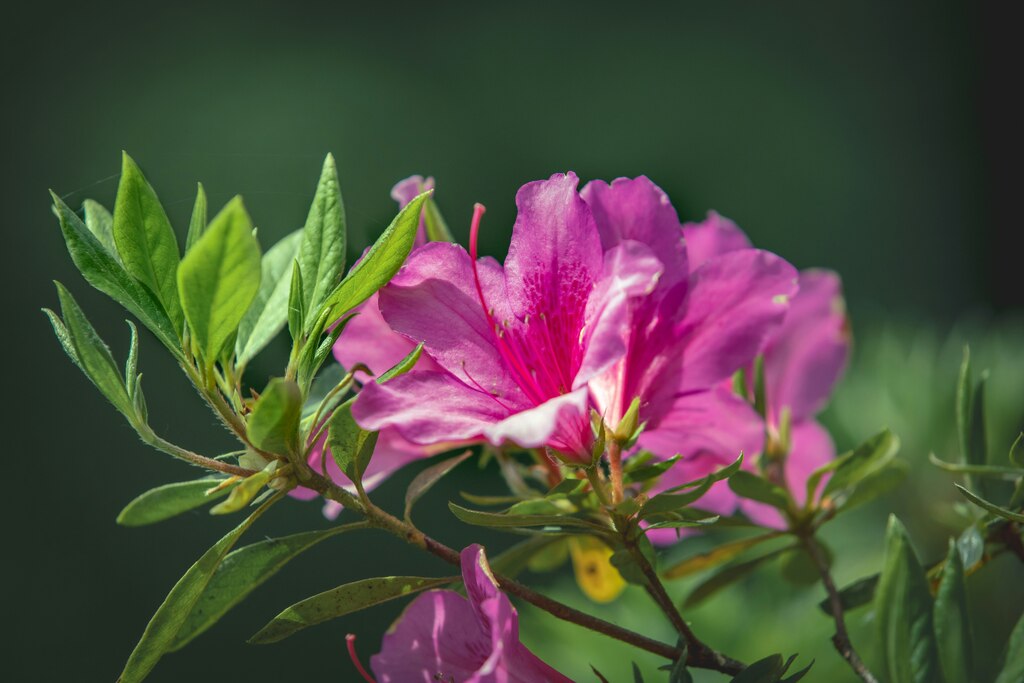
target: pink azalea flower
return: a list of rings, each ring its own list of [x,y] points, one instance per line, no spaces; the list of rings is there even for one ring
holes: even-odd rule
[[[766,433],[777,441],[783,410],[789,411],[791,427],[790,446],[783,470],[786,483],[798,504],[806,502],[806,481],[811,472],[836,455],[831,438],[814,417],[824,406],[845,365],[850,348],[839,278],[832,272],[808,269],[799,275],[798,289],[780,326],[773,329],[763,344],[767,420],[761,418],[748,403],[733,393],[730,380],[719,384],[711,393],[691,399],[691,406],[702,427],[670,422],[661,431],[646,435],[645,446],[655,451],[680,443],[679,452],[693,457],[685,458],[661,479],[659,490],[696,479],[732,462],[740,451],[746,454],[745,468],[756,469],[756,456],[764,452]],[[704,261],[751,248],[749,240],[735,224],[711,211],[704,222],[683,226],[689,257]],[[716,483],[701,500],[698,506],[719,514],[732,514],[738,507],[759,524],[781,529],[786,523],[775,508],[736,497],[725,482]],[[657,543],[671,543],[680,536],[671,530],[653,530],[648,535]]]
[[[517,195],[518,214],[504,267],[491,258],[476,259],[475,242],[482,206],[475,212],[470,254],[457,245],[432,243],[418,249],[379,297],[380,312],[392,329],[423,345],[438,370],[418,369],[385,385],[367,385],[354,406],[355,419],[366,429],[394,428],[413,443],[427,444],[455,440],[485,440],[497,446],[507,441],[529,448],[547,446],[571,462],[589,463],[593,438],[588,412],[593,408],[614,428],[634,398],[640,397],[641,415],[652,435],[702,426],[692,409],[695,398],[709,395],[715,386],[751,360],[786,309],[786,297],[794,292],[796,272],[779,257],[752,248],[698,262],[688,258],[683,229],[665,194],[645,177],[592,183],[577,194],[577,177],[571,173],[524,185]],[[658,453],[667,457],[679,450],[668,445]]]
[[[571,683],[570,679],[554,670],[526,648],[519,640],[518,615],[507,596],[501,592],[490,570],[483,549],[478,545],[471,545],[461,552],[462,574],[468,598],[450,590],[433,590],[420,595],[410,604],[384,637],[381,652],[371,658],[371,669],[379,683]]]
[[[835,273],[821,270],[807,270],[800,273],[800,291],[794,298],[783,324],[770,338],[764,349],[764,365],[768,434],[778,440],[783,411],[788,411],[790,422],[790,443],[783,462],[784,479],[797,504],[802,506],[806,501],[806,481],[813,471],[836,456],[835,447],[830,435],[814,417],[824,408],[847,362],[850,345],[850,339],[839,277]],[[785,522],[777,509],[744,499],[739,506],[751,519],[766,527],[785,528]],[[819,487],[828,480],[824,477]]]

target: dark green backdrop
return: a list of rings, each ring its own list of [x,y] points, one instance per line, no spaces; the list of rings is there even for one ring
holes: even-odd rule
[[[667,190],[685,219],[715,208],[740,222],[759,245],[778,251],[797,265],[836,267],[844,276],[855,325],[873,317],[947,321],[966,309],[1022,305],[1018,258],[1004,244],[1014,229],[1011,140],[1017,124],[1002,95],[1015,68],[1002,51],[1009,20],[963,3],[681,3],[626,7],[626,3],[382,4],[379,8],[252,4],[234,9],[181,3],[20,7],[4,19],[4,183],[5,411],[4,521],[8,540],[3,554],[6,680],[112,680],[162,597],[185,568],[228,527],[200,512],[147,530],[117,528],[113,520],[120,506],[147,487],[192,475],[190,470],[145,448],[62,354],[38,308],[55,305],[54,277],[70,287],[116,352],[123,355],[128,333],[119,309],[80,280],[65,252],[45,193],[50,186],[76,208],[86,196],[112,203],[121,148],[141,163],[183,234],[197,179],[203,181],[215,205],[243,193],[265,246],[302,224],[324,152],[337,155],[355,250],[372,238],[395,212],[387,193],[393,182],[414,172],[436,175],[439,201],[458,237],[465,238],[472,201],[488,205],[483,249],[501,256],[514,215],[513,194],[522,182],[572,168],[584,178],[647,174]],[[382,607],[265,649],[246,646],[243,639],[293,600],[371,572],[442,572],[393,541],[366,535],[356,542],[330,541],[312,552],[184,652],[162,660],[151,681],[300,678],[353,679],[343,651],[343,633],[357,630],[367,657],[398,607]],[[216,453],[230,443],[151,339],[144,340],[141,359],[155,428],[196,451]],[[271,535],[323,524],[316,504],[295,504],[259,526]],[[427,525],[455,546],[471,535],[440,512]],[[274,346],[253,367],[256,375],[274,374],[286,351]],[[444,493],[486,487],[468,472],[430,500],[440,509]],[[384,495],[400,495],[402,477]]]

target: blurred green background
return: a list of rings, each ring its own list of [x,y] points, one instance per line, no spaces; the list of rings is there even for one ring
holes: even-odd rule
[[[693,220],[712,207],[740,222],[758,245],[779,252],[798,266],[832,267],[843,274],[857,342],[855,361],[827,418],[843,448],[889,424],[900,434],[914,474],[897,492],[829,529],[840,584],[876,570],[887,511],[903,515],[924,558],[938,558],[954,523],[942,512],[955,497],[949,478],[926,465],[929,449],[952,459],[952,390],[962,342],[971,339],[980,367],[992,367],[990,457],[1001,458],[1024,421],[1024,289],[1020,282],[1020,252],[1008,248],[1019,227],[1011,172],[1018,164],[1019,110],[1005,100],[1015,77],[1010,20],[993,7],[963,2],[761,3],[457,3],[313,6],[253,3],[237,8],[213,4],[21,5],[4,20],[4,298],[10,314],[3,343],[7,369],[4,591],[6,680],[112,680],[173,581],[231,524],[198,512],[150,529],[123,529],[113,523],[119,509],[142,490],[195,473],[146,448],[63,355],[38,308],[57,304],[50,279],[67,283],[116,353],[124,355],[128,333],[120,309],[84,284],[65,252],[45,191],[51,187],[75,208],[87,197],[112,204],[122,148],[133,154],[159,192],[182,236],[198,179],[218,205],[237,192],[245,197],[265,247],[302,224],[324,153],[337,156],[356,253],[394,214],[388,188],[412,172],[438,178],[437,198],[457,236],[464,239],[473,201],[488,205],[482,249],[502,257],[514,216],[514,192],[524,182],[572,168],[585,179],[647,174],[668,191],[682,217]],[[325,542],[286,570],[185,651],[164,658],[152,681],[301,678],[354,681],[342,637],[355,631],[366,659],[401,605],[385,605],[264,648],[243,641],[287,604],[346,581],[373,575],[448,571],[387,537],[367,534]],[[850,679],[828,641],[831,625],[815,608],[820,589],[787,587],[770,568],[691,615],[704,639],[743,659],[780,651],[818,660],[809,680]],[[152,339],[144,339],[141,360],[154,428],[174,441],[212,455],[232,444]],[[627,680],[630,652],[525,608],[523,637],[555,666],[585,681],[592,661],[613,681]],[[1024,603],[1022,566],[1002,558],[971,583],[984,651],[993,658]],[[496,551],[513,539],[480,534],[449,517],[442,503],[461,489],[498,493],[499,482],[465,466],[421,506],[425,528],[457,547],[479,538]],[[260,523],[257,534],[274,535],[326,525],[316,504],[291,503]],[[633,590],[613,606],[586,608],[668,639],[656,616]],[[565,572],[533,578],[542,589],[582,606],[585,601]],[[287,358],[283,341],[252,365],[255,378],[278,373]],[[871,616],[863,609],[850,616],[856,643],[871,657]],[[383,501],[395,504],[413,474],[405,471],[380,490]]]

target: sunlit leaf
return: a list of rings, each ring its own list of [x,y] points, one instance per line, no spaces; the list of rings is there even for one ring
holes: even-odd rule
[[[252,231],[252,222],[240,198],[236,197],[212,220],[207,230],[183,259],[178,270],[178,281],[182,304],[194,342],[208,365],[212,365],[235,333],[242,318],[255,297],[260,281],[260,250]]]
[[[367,579],[343,585],[311,597],[293,605],[282,612],[248,641],[254,644],[266,644],[279,641],[305,628],[391,600],[415,594],[421,591],[442,586],[453,581],[453,577],[441,578],[431,578],[407,576],[391,576]]]
[[[886,551],[882,574],[876,592],[874,603],[877,628],[881,644],[880,652],[884,674],[882,678],[889,683],[937,683],[943,680],[936,644],[932,600],[927,579],[903,526],[895,517],[891,515],[887,531]]]
[[[210,490],[224,483],[225,479],[215,478],[205,478],[196,480],[163,485],[145,492],[131,501],[117,516],[117,523],[126,526],[142,526],[162,521],[202,506],[227,494],[231,487],[227,486],[214,491]]]
[[[244,366],[253,358],[281,331],[288,319],[288,301],[295,258],[302,235],[301,231],[296,231],[282,239],[264,254],[261,263],[260,285],[255,298],[239,324],[235,347],[238,366]]]
[[[935,631],[941,665],[947,681],[970,681],[972,668],[972,639],[967,607],[966,588],[964,582],[964,567],[956,543],[951,540],[940,583],[935,596],[934,613]]]
[[[206,588],[217,568],[242,535],[278,498],[275,497],[264,504],[201,556],[186,572],[171,590],[148,624],[140,640],[129,657],[125,667],[118,679],[118,683],[137,683],[145,679],[161,657],[168,651],[196,603]]]

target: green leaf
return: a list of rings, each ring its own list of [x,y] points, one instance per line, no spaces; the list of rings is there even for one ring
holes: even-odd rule
[[[932,600],[927,579],[903,526],[894,516],[890,516],[887,532],[885,561],[874,601],[877,628],[881,642],[881,656],[884,674],[881,678],[889,683],[936,683],[943,680],[935,638]]]
[[[197,183],[197,195],[195,200],[187,234],[185,248],[186,253],[191,250],[194,245],[205,232],[208,224],[208,205],[206,193],[202,183]]]
[[[248,641],[254,644],[266,644],[279,641],[305,628],[395,599],[412,595],[421,591],[438,587],[453,582],[453,577],[433,578],[407,576],[392,576],[367,579],[343,585],[311,597],[293,605],[282,612]]]
[[[957,473],[975,474],[984,477],[993,477],[1013,480],[1020,476],[1024,475],[1024,468],[994,465],[970,465],[958,463],[952,463],[944,461],[938,458],[933,454],[929,454],[929,459],[932,464],[946,471]]]
[[[424,344],[420,343],[401,360],[394,366],[379,376],[375,381],[380,384],[382,384],[394,378],[407,373],[413,368],[421,356]]]
[[[969,464],[971,422],[972,414],[973,387],[969,346],[965,345],[956,388],[956,422],[959,448],[961,457],[965,464]]]
[[[130,276],[118,260],[107,251],[76,214],[55,194],[51,192],[65,242],[74,263],[85,278],[92,286],[108,295],[137,317],[179,359],[183,358],[179,335],[163,307],[154,294]]]
[[[176,273],[180,259],[178,245],[168,218],[156,194],[134,161],[124,152],[122,159],[122,171],[113,212],[113,234],[118,253],[127,272],[152,291],[160,302],[178,332],[182,326],[182,312],[178,296]]]
[[[784,671],[784,662],[781,654],[775,654],[754,662],[732,679],[733,683],[776,683]]]
[[[120,263],[120,259],[114,239],[113,228],[113,217],[103,205],[91,199],[87,199],[83,201],[84,221],[87,228],[112,257]]]
[[[299,441],[298,431],[302,407],[302,396],[298,386],[294,381],[281,378],[272,378],[256,402],[248,421],[247,432],[252,445],[263,451],[283,455],[297,452]]]
[[[252,501],[264,486],[273,479],[275,471],[278,465],[278,461],[271,461],[263,470],[248,477],[232,488],[227,499],[210,509],[210,514],[215,515],[229,514],[240,511]]]
[[[186,572],[171,590],[148,624],[139,642],[129,657],[125,667],[118,679],[118,683],[137,683],[143,680],[172,645],[177,635],[223,559],[231,550],[241,536],[279,497],[275,497],[264,504],[201,556]]]
[[[634,661],[632,664],[632,668],[634,683],[644,683],[643,677],[641,672],[637,664]]]
[[[300,270],[296,261],[291,270],[291,279],[289,289],[287,321],[290,336],[295,341],[302,339],[305,314],[303,310],[304,289]]]
[[[796,586],[806,586],[813,585],[820,580],[820,573],[813,559],[805,549],[799,547],[781,557],[779,570],[783,579]],[[831,551],[823,543],[817,542],[830,566],[833,559]]]
[[[789,494],[781,487],[765,479],[747,471],[741,471],[736,473],[728,479],[730,489],[739,496],[767,504],[782,510],[788,510],[791,501]]]
[[[448,507],[456,517],[467,524],[495,528],[536,527],[571,528],[583,528],[598,531],[606,531],[603,527],[591,521],[566,515],[546,515],[495,513],[473,510],[462,507],[449,501]]]
[[[731,560],[749,549],[769,540],[779,537],[782,532],[772,532],[765,534],[744,538],[717,545],[708,551],[684,559],[666,569],[663,573],[664,577],[668,579],[682,578],[720,565]]]
[[[182,261],[178,273],[178,278],[182,304],[195,343],[209,367],[217,360],[229,339],[235,334],[240,322],[258,291],[260,280],[260,250],[252,231],[251,220],[240,198],[236,197],[213,219],[208,229]]]
[[[334,290],[344,273],[347,235],[344,207],[334,158],[329,153],[325,159],[315,195],[307,217],[297,258],[304,288],[302,303],[307,327],[319,316],[321,305],[330,292]]]
[[[1012,632],[1009,639],[1002,669],[994,683],[1019,683],[1024,677],[1024,615],[1021,616]]]
[[[430,195],[429,191],[415,198],[401,211],[364,256],[327,298],[324,305],[330,312],[329,319],[335,320],[357,306],[390,281],[404,262],[413,246],[423,203]]]
[[[959,484],[954,484],[961,494],[976,505],[1001,518],[1020,523],[1024,523],[1024,514],[1012,511],[994,504],[978,496]]]
[[[786,546],[744,562],[728,565],[718,571],[698,585],[687,597],[683,606],[688,609],[703,602],[721,590],[746,577],[765,564],[796,546]]]
[[[857,485],[869,474],[881,469],[890,463],[899,450],[899,439],[887,429],[865,441],[852,452],[840,456],[824,468],[820,468],[814,472],[833,470],[834,474],[825,486],[822,497],[836,498],[835,494]],[[808,485],[809,491],[811,486],[809,481]]]
[[[79,366],[98,389],[130,422],[135,423],[135,412],[119,368],[106,344],[101,339],[72,296],[61,283],[55,282],[63,314],[64,332],[53,326],[59,338],[64,334],[74,348],[73,360],[77,360]]]
[[[454,242],[455,240],[450,231],[437,205],[432,196],[425,203],[423,216],[426,228],[427,236],[430,241],[447,242]]]
[[[846,511],[886,494],[898,486],[903,480],[909,470],[909,466],[906,462],[898,461],[891,461],[880,469],[875,470],[864,475],[855,486],[849,489],[845,493],[836,496],[836,510]]]
[[[755,359],[753,364],[754,384],[753,388],[754,404],[754,408],[757,413],[763,417],[766,416],[766,394],[764,372],[764,356],[759,354]]]
[[[855,581],[839,591],[840,602],[844,612],[869,604],[873,600],[880,576],[880,574],[875,574]],[[832,617],[832,610],[830,601],[827,597],[819,603],[819,608],[828,615]]]
[[[544,553],[548,549],[556,545],[565,545],[563,538],[554,535],[536,534],[529,537],[525,540],[512,546],[489,560],[492,571],[505,577],[514,578],[531,566],[531,562],[535,557]]]
[[[711,488],[712,482],[705,482],[686,493],[678,494],[662,493],[651,498],[641,507],[640,518],[646,518],[655,515],[671,512],[690,505],[700,499]]]
[[[1010,462],[1017,467],[1024,468],[1024,432],[1020,432],[1011,446],[1008,457]]]
[[[407,520],[411,518],[411,511],[416,502],[442,478],[472,455],[472,451],[468,450],[461,454],[442,461],[423,470],[413,479],[406,491],[405,498],[405,510],[404,515]]]
[[[239,325],[235,346],[238,366],[244,366],[264,348],[281,330],[287,322],[289,293],[295,259],[302,236],[302,231],[295,231],[275,244],[262,258],[260,286],[255,298]]]
[[[368,432],[360,428],[352,416],[351,409],[354,399],[351,399],[334,411],[329,423],[327,442],[336,463],[343,473],[353,482],[360,482],[371,458],[379,435],[375,432]]]
[[[300,533],[280,538],[268,539],[233,551],[224,558],[178,633],[170,649],[174,651],[180,649],[211,627],[225,614],[242,601],[254,590],[271,578],[286,564],[299,555],[322,541],[362,526],[346,525],[323,530]]]
[[[116,520],[118,524],[131,527],[142,526],[162,521],[202,506],[227,494],[231,487],[225,487],[209,494],[208,492],[225,481],[221,478],[204,478],[197,480],[174,483],[161,486],[145,492],[134,499],[120,512]]]
[[[966,590],[964,582],[964,568],[959,551],[955,542],[950,540],[948,552],[941,579],[935,598],[934,611],[935,631],[942,669],[948,681],[969,681],[972,668],[971,658],[973,649],[966,599]]]

